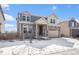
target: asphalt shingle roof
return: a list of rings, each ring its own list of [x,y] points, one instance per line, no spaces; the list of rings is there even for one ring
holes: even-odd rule
[[[41,16],[33,16],[32,14],[31,18],[31,22],[33,22],[41,18]],[[44,18],[47,20],[47,18],[45,16]]]

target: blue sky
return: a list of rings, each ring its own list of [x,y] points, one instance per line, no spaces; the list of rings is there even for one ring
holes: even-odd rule
[[[11,30],[15,31],[16,29],[16,17],[18,12],[24,11],[28,11],[32,13],[34,15],[44,16],[48,16],[49,14],[54,13],[59,17],[57,18],[64,19],[62,20],[69,18],[70,17],[74,17],[78,19],[79,19],[79,5],[77,4],[4,4],[6,5],[2,5],[6,20],[5,23],[5,30],[11,31],[9,30]]]

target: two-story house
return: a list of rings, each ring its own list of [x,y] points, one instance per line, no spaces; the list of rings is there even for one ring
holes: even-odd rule
[[[59,26],[60,24],[60,34],[61,36],[70,37],[79,37],[79,22],[74,18],[72,16],[69,20],[63,21],[58,24]]]
[[[1,7],[1,4],[0,6],[0,33],[4,33],[4,23],[5,19],[3,11]]]
[[[46,16],[37,16],[33,15],[29,12],[27,11],[23,11],[25,12],[19,12],[16,19],[17,21],[17,32],[21,38],[22,37],[24,36],[24,38],[30,37],[29,33],[33,34],[32,35],[32,37],[36,38],[45,37],[59,37],[60,32],[59,34],[60,31],[60,27],[61,26],[57,25],[57,21],[60,20],[58,18],[54,13],[49,15],[45,17]]]

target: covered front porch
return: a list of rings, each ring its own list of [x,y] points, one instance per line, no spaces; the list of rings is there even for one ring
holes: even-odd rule
[[[40,20],[35,21],[33,28],[34,26],[33,30],[34,28],[34,37],[37,38],[47,37],[48,36],[47,33],[48,35],[47,31],[48,33],[48,28],[46,20],[42,19],[38,19]]]
[[[43,24],[35,24],[34,27],[34,37],[36,38],[47,37],[47,25]]]

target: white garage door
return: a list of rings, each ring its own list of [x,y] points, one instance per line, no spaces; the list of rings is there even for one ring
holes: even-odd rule
[[[48,34],[49,37],[58,37],[58,35],[59,31],[55,30],[57,31],[49,31]]]

